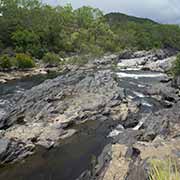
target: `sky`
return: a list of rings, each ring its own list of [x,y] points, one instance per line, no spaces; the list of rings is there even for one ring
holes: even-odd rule
[[[58,5],[56,4],[64,5],[68,3],[71,3],[74,8],[78,8],[84,5],[89,5],[93,7],[100,8],[104,13],[113,12],[119,12],[134,16],[148,18],[152,19],[161,23],[165,23],[180,24],[180,0],[45,0],[43,1],[52,5]]]

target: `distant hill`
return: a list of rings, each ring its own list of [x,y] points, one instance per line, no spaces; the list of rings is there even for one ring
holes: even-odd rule
[[[142,18],[131,16],[121,13],[108,13],[110,14],[106,14],[105,17],[108,22],[110,25],[113,24],[117,24],[127,22],[133,22],[142,24],[143,23],[147,23],[158,24],[158,23],[150,19],[146,18]]]

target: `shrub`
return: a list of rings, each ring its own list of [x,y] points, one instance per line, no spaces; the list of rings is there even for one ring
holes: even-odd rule
[[[0,68],[5,69],[11,69],[11,68],[13,64],[12,65],[12,60],[8,55],[4,55],[0,57]]]
[[[27,54],[19,53],[18,55],[17,53],[15,59],[17,68],[24,69],[28,68],[32,68],[35,67],[35,63],[33,59],[28,55]]]
[[[175,161],[170,158],[168,159],[170,160],[161,161],[163,160],[152,160],[151,163],[151,169],[149,177],[150,180],[180,180],[180,174],[177,169],[177,165]]]
[[[51,65],[55,66],[59,64],[60,63],[60,59],[58,55],[57,54],[48,52],[48,53],[45,54],[43,58],[43,62],[49,65]]]
[[[81,66],[87,63],[88,63],[89,57],[85,56],[86,55],[82,55],[80,56],[74,56],[70,58],[67,62],[68,64]]]
[[[180,52],[177,56],[177,57],[173,65],[172,70],[173,75],[176,76],[180,75]]]

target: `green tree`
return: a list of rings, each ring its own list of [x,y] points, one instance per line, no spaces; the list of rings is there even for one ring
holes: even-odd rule
[[[8,55],[4,55],[0,57],[0,68],[4,69],[2,70],[7,69],[11,69],[12,65],[13,66],[12,60]]]
[[[40,45],[39,36],[33,32],[26,30],[17,30],[17,31],[13,33],[12,38],[13,41],[17,52],[25,53],[29,53],[37,57],[38,57],[39,54],[40,56]]]

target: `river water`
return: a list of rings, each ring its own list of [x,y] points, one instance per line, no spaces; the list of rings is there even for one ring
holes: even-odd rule
[[[113,131],[114,127],[118,125],[118,122],[110,122],[112,121],[100,122],[91,121],[81,125],[79,125],[76,127],[79,131],[78,133],[71,137],[61,142],[60,146],[57,147],[48,151],[42,148],[38,147],[37,150],[38,152],[30,157],[19,163],[17,163],[0,168],[0,180],[74,180],[84,171],[92,168],[92,160],[100,155],[104,147],[110,142],[110,138],[108,138],[108,134]],[[158,109],[156,107],[160,107],[158,102],[152,98],[145,95],[144,93],[144,89],[152,86],[158,84],[160,80],[164,75],[164,74],[159,73],[135,70],[119,70],[117,73],[121,87],[125,88],[126,96],[134,101],[138,101],[142,103],[141,111],[147,114]],[[23,91],[39,84],[45,80],[55,76],[43,76],[37,77],[27,78],[20,80],[10,82],[6,84],[0,84],[0,108],[3,112],[3,106],[1,102],[10,100],[13,95],[17,93],[23,93]]]

